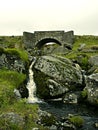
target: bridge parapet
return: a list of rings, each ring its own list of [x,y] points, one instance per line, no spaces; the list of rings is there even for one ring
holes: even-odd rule
[[[74,32],[72,31],[65,32],[63,31],[35,31],[34,33],[24,32],[23,33],[24,43],[26,48],[29,49],[33,49],[40,46],[40,48],[45,44],[46,44],[47,40],[49,42],[55,42],[60,45],[63,47],[61,48],[69,48],[71,49],[74,42]],[[44,41],[45,43],[43,43]]]

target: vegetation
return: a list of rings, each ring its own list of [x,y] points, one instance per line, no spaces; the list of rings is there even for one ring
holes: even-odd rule
[[[25,80],[26,76],[26,75],[19,73],[15,71],[4,70],[0,70],[0,115],[1,115],[12,112],[17,114],[20,115],[21,119],[22,117],[24,121],[24,124],[22,124],[22,122],[19,124],[12,122],[12,120],[11,119],[6,117],[7,116],[1,117],[0,118],[2,118],[2,120],[0,120],[0,129],[5,130],[5,129],[9,130],[13,129],[14,130],[20,129],[19,130],[25,129],[26,130],[26,129],[30,130],[34,127],[37,127],[41,129],[42,130],[44,130],[45,129],[41,126],[37,125],[35,121],[38,119],[38,109],[39,109],[37,104],[31,105],[33,104],[27,104],[27,100],[26,99],[22,99],[18,100],[17,99],[13,92],[15,88],[16,88]]]
[[[23,41],[23,37],[21,36],[0,36],[0,53],[3,53],[15,55],[22,59],[23,60],[28,62],[28,53],[25,51]]]
[[[49,92],[48,89],[44,86],[47,86],[47,81],[49,78],[49,77],[36,70],[34,70],[34,79],[36,83],[38,89],[37,92],[41,94],[40,95],[42,97],[39,97],[39,95],[37,96],[40,98],[42,98],[45,96],[45,97],[49,98],[50,94],[49,96]],[[43,81],[44,78],[44,83]],[[36,72],[35,73],[35,71],[36,71]],[[37,76],[37,74],[38,74],[38,75]],[[38,78],[38,76],[39,76],[39,77]],[[37,82],[38,81],[40,82]],[[42,86],[42,87],[41,88],[41,86]],[[40,87],[40,88],[39,89],[39,87]]]
[[[27,106],[29,105],[25,103],[21,101],[23,100],[17,101],[17,100],[14,94],[14,89],[18,87],[23,83],[26,78],[26,75],[18,72],[17,71],[13,71],[4,69],[1,69],[0,72],[0,114],[4,114],[12,112],[12,111],[18,113],[23,113],[23,118],[25,118],[25,115],[27,110],[31,110],[33,112],[32,110],[37,107],[33,106],[31,109],[31,106]],[[26,51],[22,49],[22,42],[21,38],[23,37],[16,37],[12,36],[10,37],[0,37],[0,54],[2,54],[3,53],[17,56],[17,58],[21,58],[24,62],[28,62],[28,55]],[[16,124],[11,122],[9,119],[5,118],[3,120],[3,117],[1,121],[0,119],[0,129],[4,130],[6,129],[10,130],[11,129],[15,130],[20,129],[22,129],[23,126],[19,126]],[[23,112],[24,107],[25,109]],[[33,114],[35,117],[34,113]]]
[[[3,130],[31,130],[31,129],[36,127],[40,129],[41,130],[47,130],[46,128],[35,123],[38,119],[38,110],[39,108],[37,104],[29,104],[27,103],[27,99],[17,99],[17,98],[14,93],[14,89],[17,88],[18,88],[23,84],[27,77],[26,78],[26,74],[20,73],[16,71],[9,70],[5,68],[1,68],[3,69],[0,69],[0,129]],[[1,36],[0,39],[0,55],[4,53],[5,54],[9,54],[10,56],[14,56],[13,55],[25,62],[28,66],[29,59],[28,58],[28,54],[24,48],[23,44],[23,40],[21,36]],[[13,113],[17,115],[18,114],[23,121],[24,122],[18,122],[18,123],[13,121],[13,119],[11,119],[11,116],[7,116],[5,115],[9,113]]]
[[[85,43],[87,47],[90,47],[98,44],[98,36],[86,35],[80,36],[76,35],[75,38],[75,42],[73,48],[74,52],[75,51],[79,48],[80,45],[84,43],[84,45]]]
[[[4,130],[8,129],[6,130],[30,130],[35,127],[41,128],[39,129],[41,130],[45,130],[45,128],[44,127],[37,124],[36,125],[36,120],[38,120],[38,110],[39,108],[37,104],[28,104],[26,103],[26,99],[20,99],[22,100],[18,100],[18,101],[3,108],[1,112],[0,110],[0,113],[2,116],[5,112],[5,114],[9,112],[9,113],[12,112],[19,115],[22,120],[23,118],[23,122],[18,122],[20,121],[15,122],[9,117],[4,117],[3,115],[2,119],[1,121],[0,119],[0,129]]]
[[[23,37],[21,36],[0,36],[0,45],[8,48],[23,48]]]
[[[87,98],[87,90],[83,90],[81,93],[82,98],[85,99]]]
[[[69,121],[75,125],[77,127],[81,127],[83,125],[84,121],[84,119],[80,116],[71,116],[73,117],[69,117]]]
[[[42,116],[41,119],[41,123],[45,126],[51,126],[56,123],[56,118],[52,115],[51,114],[47,116],[47,115]]]
[[[27,104],[27,103],[26,99],[22,99],[18,100],[17,99],[13,92],[15,88],[17,88],[23,83],[26,78],[26,75],[15,71],[7,70],[4,68],[5,69],[0,69],[0,119],[0,128],[2,130],[26,130],[30,130],[35,127],[41,128],[39,129],[42,130],[48,129],[40,125],[36,124],[36,120],[38,119],[38,112],[39,106],[36,104]],[[86,70],[90,68],[88,61],[89,57],[92,55],[96,55],[98,52],[98,37],[96,36],[75,36],[75,42],[72,51],[66,55],[66,57],[72,60],[74,59],[74,61],[80,64],[82,68]],[[14,55],[20,58],[25,62],[28,64],[28,54],[24,48],[23,41],[23,37],[21,36],[0,36],[0,55],[3,53],[7,54]],[[3,117],[1,117],[1,115],[8,113],[9,113],[12,112],[19,114],[22,119],[23,117],[24,124],[18,125],[17,124],[12,122],[9,118]],[[78,127],[80,127],[83,125],[84,121],[82,117],[78,116],[73,116],[69,118],[69,121]],[[51,124],[54,119],[53,116],[50,121],[46,116],[44,119],[43,117],[43,122],[46,124],[51,125]],[[78,49],[82,43],[85,43],[85,48],[84,46],[83,51],[79,51]],[[86,91],[84,89],[81,94],[84,99],[87,95]],[[48,94],[47,90],[42,90],[46,92],[46,95],[49,95]],[[93,51],[86,52],[86,50],[95,50],[92,52]],[[42,79],[41,80],[41,76],[40,76],[38,85]],[[46,81],[48,77],[45,77],[45,81]],[[45,50],[48,49],[46,45]],[[39,80],[37,79],[36,79],[36,75],[34,80]],[[56,44],[56,46],[54,45],[55,49],[57,46]],[[43,94],[41,90],[42,95],[43,97]],[[43,48],[42,48],[43,50],[45,49]]]
[[[14,71],[4,70],[0,70],[0,107],[4,107],[6,103],[7,105],[12,103],[12,101],[13,103],[15,99],[14,92],[13,94],[14,89],[18,87],[21,83],[24,83],[22,82],[26,79],[26,75],[18,73],[19,72]]]
[[[86,70],[90,69],[91,66],[89,65],[89,61],[88,61],[90,57],[98,54],[98,44],[97,46],[98,42],[98,36],[82,35],[84,36],[75,36],[75,41],[72,51],[65,56],[70,59],[75,61],[75,63],[78,63],[81,67],[82,69],[88,71]],[[82,50],[79,50],[79,48],[81,44],[85,44],[85,45]]]
[[[25,50],[21,50],[16,48],[4,48],[0,47],[0,54],[5,53],[5,54],[16,55],[17,57],[22,59],[23,61],[28,62],[28,54]]]

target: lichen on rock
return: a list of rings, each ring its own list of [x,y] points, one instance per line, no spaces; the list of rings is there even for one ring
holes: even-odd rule
[[[60,57],[50,56],[40,56],[36,61],[33,68],[34,74],[34,78],[37,88],[37,92],[40,97],[45,98],[51,98],[58,97],[63,94],[70,90],[76,89],[80,89],[82,85],[82,81],[83,82],[81,70],[78,69],[74,66],[73,65],[71,61],[67,59],[62,57],[62,60]]]

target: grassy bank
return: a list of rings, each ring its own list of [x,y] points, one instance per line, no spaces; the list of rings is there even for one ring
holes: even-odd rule
[[[88,61],[88,59],[92,56],[94,56],[98,54],[98,36],[86,35],[82,35],[84,36],[75,36],[75,42],[73,46],[72,51],[65,56],[66,57],[77,62],[82,68],[82,69],[87,70],[90,68]],[[80,48],[81,44],[82,46],[84,43],[84,46],[81,50]]]

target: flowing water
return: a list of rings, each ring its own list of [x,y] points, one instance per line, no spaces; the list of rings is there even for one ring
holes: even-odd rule
[[[38,103],[42,101],[40,100],[36,97],[36,85],[33,78],[33,73],[32,68],[36,60],[36,59],[35,57],[29,68],[29,80],[27,84],[27,88],[29,92],[28,103]]]

